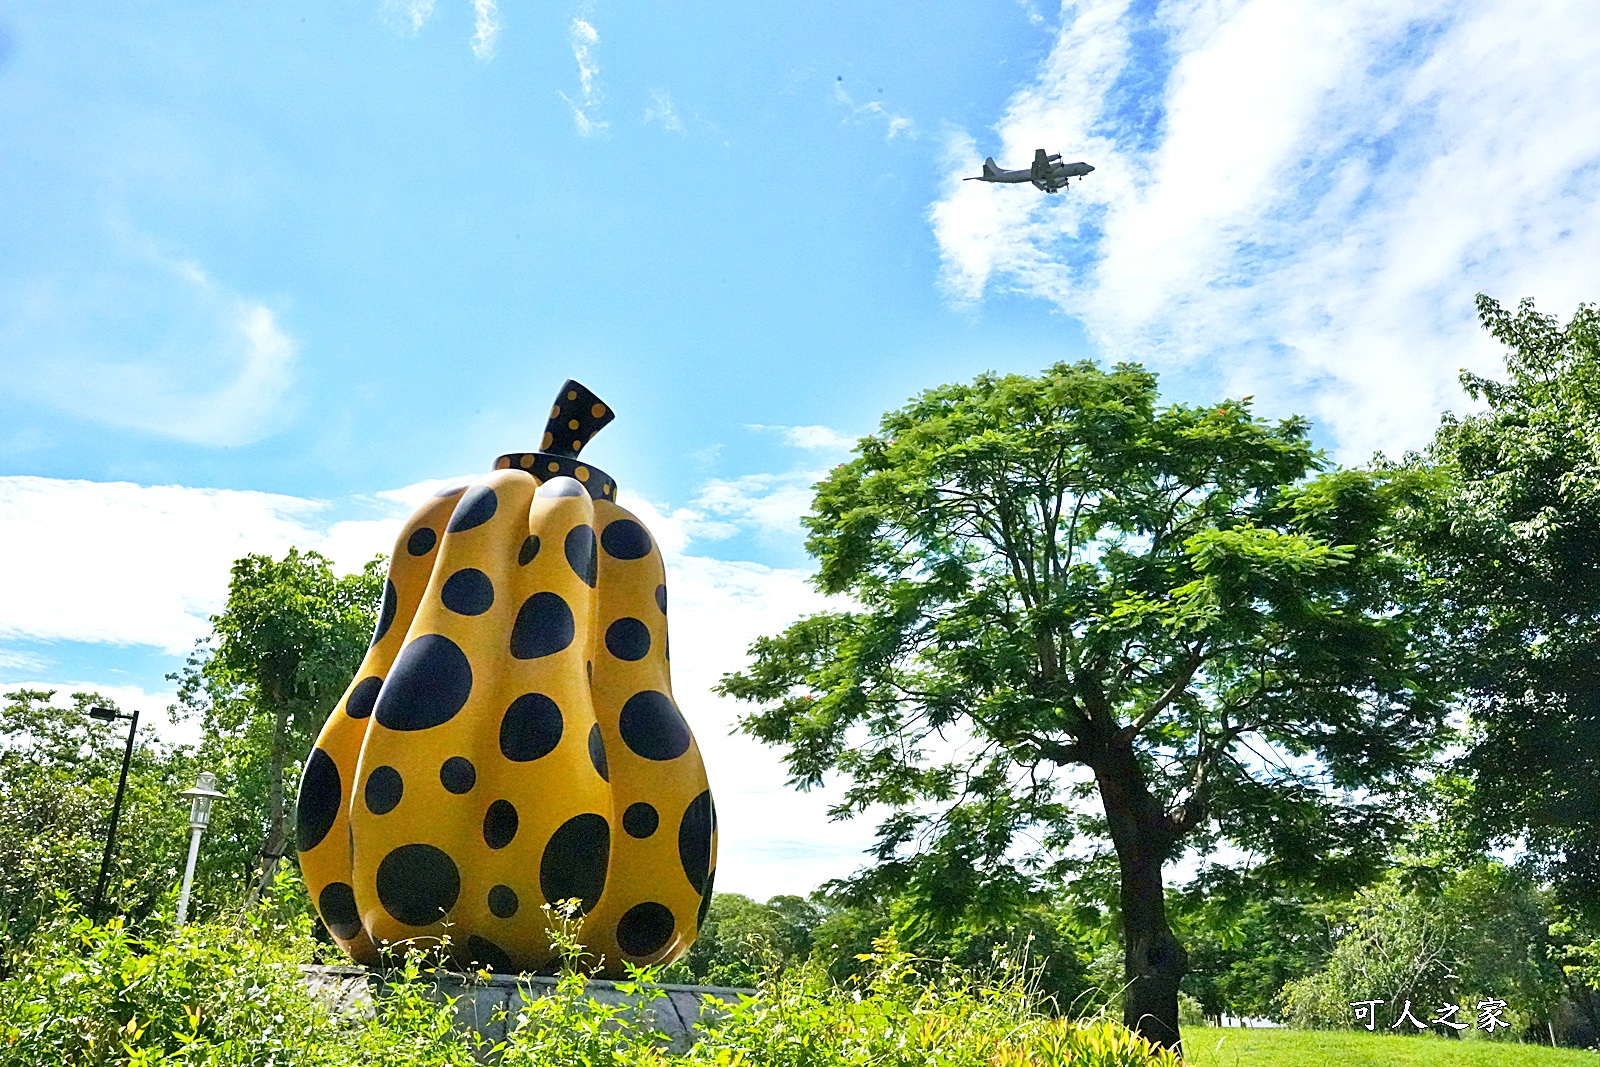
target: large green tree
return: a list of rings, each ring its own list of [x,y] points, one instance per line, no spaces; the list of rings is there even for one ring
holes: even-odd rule
[[[1583,305],[1565,326],[1524,299],[1513,312],[1481,294],[1477,306],[1483,326],[1505,346],[1506,381],[1463,373],[1462,384],[1484,410],[1459,418],[1446,415],[1428,452],[1411,462],[1441,477],[1433,507],[1418,510],[1411,532],[1417,553],[1427,561],[1441,663],[1465,698],[1470,743],[1460,767],[1472,785],[1465,800],[1480,841],[1519,841],[1570,902],[1600,914],[1600,308]]]
[[[1390,547],[1396,506],[1415,490],[1409,472],[1318,471],[1304,420],[1261,421],[1243,400],[1203,406],[1159,404],[1155,375],[1128,363],[1105,371],[1089,363],[1057,364],[1038,376],[989,376],[928,391],[892,414],[819,486],[807,525],[821,589],[845,598],[839,610],[813,616],[753,645],[749,668],[722,680],[722,691],[760,705],[743,728],[784,750],[795,784],[810,788],[836,772],[847,784],[838,817],[884,809],[874,865],[853,882],[859,892],[917,893],[927,915],[1007,918],[1040,887],[1066,875],[1074,842],[1107,840],[1115,851],[1126,977],[1125,1022],[1165,1045],[1178,1042],[1178,989],[1186,958],[1165,914],[1163,867],[1189,846],[1208,847],[1222,836],[1265,857],[1283,876],[1368,877],[1403,821],[1391,798],[1434,744],[1443,711],[1431,676],[1412,656],[1411,574]]]
[[[360,664],[373,631],[384,586],[384,562],[381,556],[353,575],[337,576],[329,560],[316,553],[290,549],[281,560],[253,553],[234,562],[225,609],[212,618],[213,634],[180,678],[180,702],[201,714],[209,751],[220,755],[232,771],[232,817],[252,821],[259,841],[246,900],[247,909],[273,885],[279,863],[290,843],[285,773],[291,761],[298,761]]]

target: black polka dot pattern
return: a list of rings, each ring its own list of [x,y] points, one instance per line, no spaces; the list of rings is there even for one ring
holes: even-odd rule
[[[676,924],[673,914],[666,906],[654,901],[648,901],[636,905],[627,910],[619,921],[617,928],[617,942],[626,954],[638,957],[649,956],[664,947],[673,934]]]
[[[409,554],[415,557],[425,555],[433,549],[437,542],[437,535],[433,529],[426,527],[420,527],[414,531],[407,540],[406,546]]]
[[[459,795],[469,792],[476,784],[477,772],[471,761],[463,757],[456,756],[448,759],[441,765],[439,775],[441,783],[448,792]]]
[[[394,620],[397,609],[397,592],[392,580],[386,579],[379,615],[371,642],[374,646],[382,640],[389,630]]]
[[[356,684],[351,690],[346,702],[346,712],[351,718],[364,719],[370,716],[382,685],[382,677],[371,676]]]
[[[485,815],[483,823],[483,836],[488,848],[497,850],[503,848],[511,842],[516,835],[519,824],[519,817],[515,807],[508,800],[500,799],[490,805]]]
[[[680,861],[686,876],[697,892],[705,894],[710,865],[714,812],[711,795],[708,789],[698,794],[685,810],[680,823],[678,839]]]
[[[528,535],[521,544],[518,554],[518,565],[525,566],[537,556],[541,546],[540,538],[536,535]]]
[[[602,734],[599,726],[596,724],[591,726],[588,738],[588,749],[592,765],[602,779],[609,782],[609,772],[608,761]]]
[[[336,881],[326,885],[318,895],[318,911],[330,933],[339,938],[346,940],[354,939],[362,929],[352,887],[346,883]]]
[[[667,611],[667,587],[663,584],[658,584],[655,591],[655,598],[660,611],[665,615]]]
[[[608,627],[604,639],[607,650],[618,659],[626,661],[636,661],[644,658],[649,652],[651,645],[651,638],[648,626],[638,618],[624,617],[616,620]]]
[[[296,806],[296,825],[298,844],[301,851],[308,851],[316,847],[325,837],[335,822],[342,800],[342,785],[340,773],[332,758],[321,747],[314,747],[305,765]]]
[[[667,694],[654,690],[644,690],[629,698],[620,712],[619,727],[623,740],[632,751],[644,758],[659,761],[675,759],[687,752],[692,736],[680,712]]]
[[[555,749],[564,732],[564,721],[561,709],[553,699],[540,693],[528,693],[520,696],[509,705],[502,719],[499,735],[499,747],[505,758],[514,762],[527,762],[541,758]]]
[[[403,795],[403,779],[398,770],[391,766],[384,765],[376,768],[369,774],[364,789],[364,798],[367,809],[374,815],[386,814],[398,806]]]
[[[586,524],[581,524],[570,530],[565,539],[564,549],[566,557],[573,571],[590,587],[594,587],[596,583],[596,569],[597,565],[594,530]]]
[[[504,919],[514,917],[519,909],[519,902],[516,892],[510,887],[499,883],[490,889],[487,900],[490,912],[496,917]]]
[[[585,813],[569,819],[552,834],[543,851],[539,870],[540,888],[546,902],[551,904],[570,899],[579,899],[581,914],[592,910],[604,890],[609,862],[610,829],[606,819],[599,814]]]
[[[454,907],[460,891],[460,873],[454,861],[443,850],[431,845],[418,843],[399,846],[387,854],[379,865],[376,876],[376,888],[380,904],[397,922],[411,926],[427,926],[441,919]]]
[[[413,640],[403,649],[378,697],[374,713],[378,723],[388,729],[400,731],[424,730],[448,722],[462,709],[471,693],[473,681],[471,667],[466,656],[455,642],[440,634],[425,634]]]
[[[644,839],[654,835],[659,825],[659,814],[654,806],[645,802],[637,802],[628,806],[622,817],[622,826],[626,833],[637,839]]]
[[[446,581],[441,591],[441,601],[447,609],[464,616],[475,616],[485,613],[494,603],[494,590],[492,582],[484,572],[475,568],[463,568],[453,573]]]
[[[523,604],[513,625],[510,641],[510,650],[513,657],[524,660],[550,655],[563,650],[571,644],[575,635],[575,621],[572,611],[563,598],[557,593],[545,591],[533,594]]]
[[[489,521],[497,513],[498,499],[493,489],[487,486],[474,486],[459,501],[447,526],[447,533],[461,533],[478,527]]]
[[[474,965],[498,974],[510,974],[516,970],[508,954],[499,945],[476,934],[468,936],[465,946],[467,956]]]
[[[644,557],[650,552],[652,545],[651,537],[642,525],[632,520],[624,518],[612,521],[604,529],[601,536],[601,544],[608,555],[619,560],[634,560]]]

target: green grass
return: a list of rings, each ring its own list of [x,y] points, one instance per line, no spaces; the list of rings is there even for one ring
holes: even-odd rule
[[[1198,1067],[1570,1067],[1600,1067],[1600,1056],[1593,1052],[1484,1040],[1451,1040],[1430,1035],[1400,1036],[1360,1032],[1194,1027],[1183,1028],[1185,1061]]]

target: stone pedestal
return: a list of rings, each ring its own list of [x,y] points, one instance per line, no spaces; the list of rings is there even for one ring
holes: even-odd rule
[[[523,1005],[523,989],[533,998],[550,994],[558,979],[527,975],[492,975],[486,980],[478,976],[439,972],[432,984],[437,996],[454,998],[457,1022],[461,1029],[474,1031],[491,1043],[503,1040]],[[751,989],[664,984],[654,987],[666,994],[650,1003],[650,1025],[671,1037],[671,1051],[684,1051],[694,1039],[694,1030],[706,1011],[705,996],[725,1004],[737,1003],[740,997],[754,995]],[[309,966],[302,967],[308,987],[337,1014],[369,1019],[373,1013],[372,994],[383,985],[382,975],[359,966]],[[635,1005],[640,998],[623,993],[612,980],[588,979],[586,994],[599,1004],[621,1006]]]

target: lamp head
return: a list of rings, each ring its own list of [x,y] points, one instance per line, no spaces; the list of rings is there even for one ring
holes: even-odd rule
[[[216,789],[216,778],[211,772],[201,772],[194,787],[179,794],[191,800],[190,825],[192,829],[203,829],[208,825],[213,803],[226,795]]]
[[[116,710],[110,708],[97,706],[89,709],[89,715],[93,718],[100,721],[111,722],[121,717]]]

